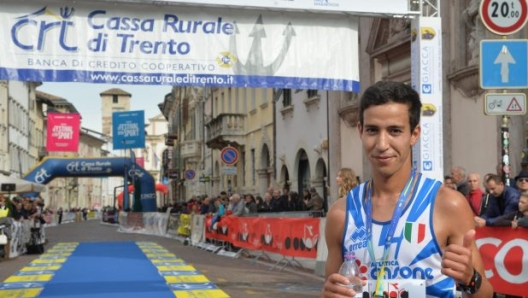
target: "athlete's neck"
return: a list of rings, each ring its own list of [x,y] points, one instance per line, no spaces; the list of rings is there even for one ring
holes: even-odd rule
[[[396,173],[390,176],[384,176],[377,173],[373,173],[373,183],[372,196],[381,199],[397,200],[399,196],[406,184],[411,174],[411,170],[410,166],[401,169]]]

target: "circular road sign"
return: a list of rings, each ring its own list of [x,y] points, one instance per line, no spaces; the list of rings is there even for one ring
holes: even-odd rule
[[[226,147],[222,149],[221,154],[220,156],[223,163],[227,165],[233,165],[237,162],[239,158],[239,154],[237,150],[235,148],[231,147]]]
[[[195,171],[191,169],[189,169],[184,172],[184,176],[186,180],[191,180],[195,178]]]
[[[483,0],[480,5],[479,14],[480,12],[481,19],[486,28],[492,32],[499,35],[507,35],[512,34],[520,30],[524,26],[528,19],[528,5],[526,0]]]

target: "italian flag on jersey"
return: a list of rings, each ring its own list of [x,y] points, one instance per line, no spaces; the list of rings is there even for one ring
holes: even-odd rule
[[[404,230],[404,236],[407,241],[412,244],[418,244],[422,242],[425,238],[426,230],[426,225],[422,223],[420,223],[406,222]]]

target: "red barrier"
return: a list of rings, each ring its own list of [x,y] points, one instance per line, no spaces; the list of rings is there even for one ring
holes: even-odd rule
[[[230,242],[235,246],[247,249],[259,250],[276,253],[286,256],[295,257],[316,258],[317,254],[316,250],[319,236],[319,218],[288,218],[244,217],[224,216],[218,223],[216,231],[210,230],[212,217],[206,218],[206,238],[220,240]]]
[[[487,277],[493,285],[495,292],[511,295],[522,296],[527,294],[528,290],[528,229],[521,228],[514,230],[510,228],[481,228],[477,229],[476,239],[478,247],[483,259]]]

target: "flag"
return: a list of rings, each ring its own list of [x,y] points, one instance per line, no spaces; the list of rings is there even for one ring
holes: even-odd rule
[[[409,243],[414,244],[418,244],[422,242],[425,238],[426,230],[426,225],[422,223],[420,223],[406,222],[404,230],[404,234],[405,238]]]

